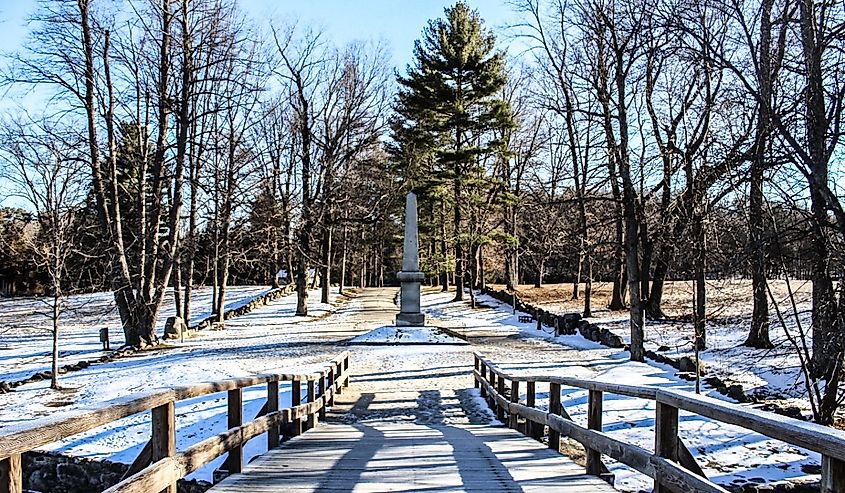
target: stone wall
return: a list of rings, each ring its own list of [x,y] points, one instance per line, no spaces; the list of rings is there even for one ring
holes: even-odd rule
[[[246,304],[233,309],[224,311],[223,319],[226,320],[249,313],[255,309],[276,300],[286,296],[295,292],[295,285],[289,284],[282,287],[274,289],[263,295],[255,298]],[[209,328],[217,319],[216,315],[211,315],[197,324],[188,329],[196,331]]]
[[[621,338],[609,330],[584,320],[579,313],[556,314],[525,302],[517,298],[516,303],[516,310],[530,314],[544,326],[553,327],[556,335],[572,335],[579,333],[586,339],[614,348],[624,348],[625,344]],[[485,293],[504,303],[513,306],[513,295],[507,291],[489,290]]]
[[[105,460],[96,460],[72,457],[50,452],[26,452],[22,457],[24,489],[29,492],[52,493],[89,493],[106,489],[118,483],[128,469],[129,465]],[[178,493],[203,493],[212,487],[211,483],[194,480],[179,480],[177,487]]]

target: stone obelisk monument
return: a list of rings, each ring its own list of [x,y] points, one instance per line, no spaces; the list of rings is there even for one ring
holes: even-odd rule
[[[425,315],[420,312],[420,286],[425,276],[419,269],[419,254],[417,208],[416,195],[412,192],[406,196],[405,223],[402,270],[396,275],[401,283],[400,312],[396,317],[396,326],[425,326]]]

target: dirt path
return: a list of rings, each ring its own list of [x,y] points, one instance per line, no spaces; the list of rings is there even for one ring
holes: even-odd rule
[[[336,400],[336,406],[329,420],[344,423],[375,421],[411,422],[427,424],[474,424],[489,423],[492,416],[487,408],[471,396],[472,382],[473,351],[479,351],[502,363],[504,367],[511,365],[527,366],[537,370],[559,371],[562,367],[577,366],[583,372],[583,356],[577,350],[542,340],[524,337],[520,334],[497,331],[467,331],[446,321],[428,316],[426,323],[433,326],[446,326],[469,335],[471,344],[467,346],[428,345],[364,346],[350,346],[352,375],[350,388]],[[350,303],[327,321],[338,318],[358,332],[392,324],[398,309],[393,302],[397,288],[365,289]]]

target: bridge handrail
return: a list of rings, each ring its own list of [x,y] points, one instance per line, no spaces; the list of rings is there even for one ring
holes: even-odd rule
[[[149,391],[95,404],[20,425],[14,425],[0,432],[0,493],[19,493],[23,491],[22,480],[21,454],[107,424],[128,416],[148,411],[152,412],[151,438],[129,469],[121,482],[105,491],[109,493],[118,493],[158,491],[175,492],[176,481],[225,453],[230,453],[225,464],[229,473],[240,472],[243,460],[243,445],[252,438],[268,431],[268,449],[280,444],[281,425],[289,425],[286,434],[296,435],[302,432],[304,418],[306,429],[315,426],[319,415],[323,418],[327,406],[333,405],[334,396],[349,384],[349,352],[345,351],[325,364],[323,371],[305,374],[263,374]],[[228,430],[177,453],[175,445],[175,402],[224,391],[228,393]],[[243,424],[243,388],[267,383],[267,399],[262,409],[252,421]],[[279,409],[279,382],[292,382],[292,407]],[[307,401],[301,403],[302,382],[307,385]]]
[[[723,488],[707,480],[700,468],[678,435],[678,411],[683,410],[724,423],[734,425],[822,454],[822,492],[845,492],[845,432],[835,429],[683,391],[557,376],[511,375],[478,352],[474,352],[474,373],[475,385],[496,411],[498,418],[516,429],[520,425],[519,418],[525,419],[524,431],[539,439],[543,426],[549,426],[549,446],[555,449],[561,435],[570,437],[581,443],[587,451],[587,474],[601,474],[601,455],[607,455],[655,479],[655,491],[685,491],[726,492]],[[656,401],[655,452],[617,440],[602,432],[602,400],[604,392]],[[571,421],[560,403],[560,386],[580,388],[589,391],[588,408],[588,424],[586,428]],[[548,383],[550,387],[549,410],[545,412],[534,407],[536,383]],[[519,404],[519,383],[525,383],[527,387],[526,404]]]

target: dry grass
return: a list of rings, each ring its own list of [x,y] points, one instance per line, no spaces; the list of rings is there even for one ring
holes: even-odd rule
[[[750,316],[753,304],[752,297],[751,280],[717,280],[707,281],[706,292],[707,318],[739,317]],[[518,296],[529,303],[540,304],[556,311],[567,312],[579,312],[583,310],[584,283],[579,286],[580,299],[572,299],[573,283],[549,284],[537,289],[531,285],[520,285],[517,289]],[[668,316],[686,315],[692,313],[694,289],[692,281],[667,281],[664,290],[662,307]],[[608,307],[612,292],[612,282],[594,282],[591,300],[594,314],[609,312]],[[812,285],[810,281],[798,280],[789,283],[796,302],[800,306],[810,302]],[[770,280],[769,284],[777,302],[784,309],[790,308],[789,291],[786,280]],[[504,285],[492,285],[496,289],[504,289]]]

